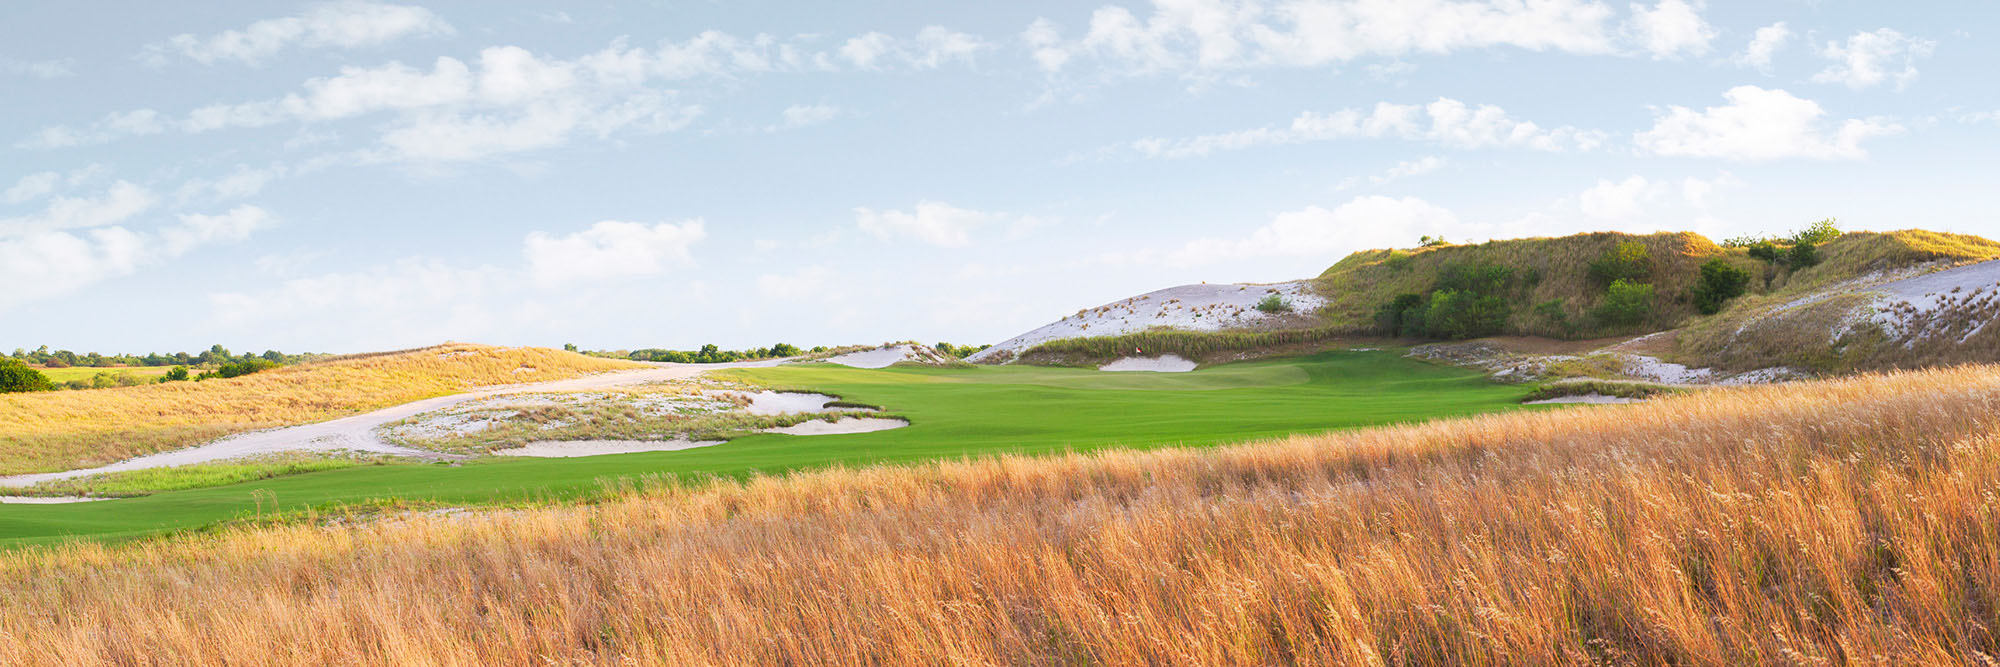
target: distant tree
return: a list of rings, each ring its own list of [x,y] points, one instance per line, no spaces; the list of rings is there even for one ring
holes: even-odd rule
[[[1703,314],[1713,314],[1720,311],[1726,302],[1744,294],[1751,277],[1750,272],[1731,264],[1720,256],[1710,259],[1701,266],[1698,280],[1691,293],[1698,311]]]
[[[1450,244],[1442,235],[1434,237],[1427,235],[1420,236],[1420,247],[1436,247],[1448,245]]]
[[[563,350],[571,352],[579,352],[578,346],[573,343],[565,343],[563,346]]]
[[[59,356],[52,355],[45,360],[43,366],[50,368],[68,368],[72,366],[70,362]]]
[[[785,343],[779,343],[772,346],[769,350],[768,355],[775,357],[790,357],[802,354],[801,350],[795,346]]]
[[[189,372],[187,366],[174,366],[165,373],[162,377],[162,382],[185,381],[189,379]]]
[[[52,390],[54,387],[45,375],[18,360],[6,359],[0,361],[0,393],[8,393]]]
[[[285,356],[281,353],[275,350],[266,350],[261,356],[262,359],[277,364],[282,364],[285,360]]]
[[[1834,218],[1828,218],[1811,224],[1805,229],[1795,233],[1791,239],[1793,245],[1823,245],[1839,237],[1843,232],[1836,227]]]

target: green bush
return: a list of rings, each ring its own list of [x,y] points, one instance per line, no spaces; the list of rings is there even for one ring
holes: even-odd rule
[[[1821,261],[1815,244],[1809,243],[1799,243],[1791,248],[1787,254],[1787,260],[1793,269],[1801,269],[1817,265]]]
[[[1651,285],[1624,279],[1615,280],[1608,288],[1604,300],[1593,312],[1598,320],[1606,324],[1620,326],[1629,326],[1643,321],[1652,308],[1656,289]]]
[[[0,393],[9,393],[53,390],[54,386],[45,375],[21,362],[10,359],[0,359]]]
[[[1388,336],[1417,336],[1422,334],[1414,329],[1421,329],[1421,309],[1425,301],[1423,294],[1405,293],[1397,296],[1377,309],[1375,317],[1379,329]]]
[[[1842,233],[1834,224],[1834,218],[1829,218],[1811,224],[1805,229],[1795,233],[1790,240],[1795,245],[1822,245],[1839,237]]]
[[[1458,340],[1497,334],[1503,329],[1510,313],[1509,305],[1503,297],[1446,288],[1432,293],[1424,313],[1423,324],[1426,334],[1432,337]]]
[[[161,382],[184,381],[188,380],[190,376],[186,366],[174,366],[165,373],[162,377]]]
[[[1698,281],[1692,290],[1693,299],[1697,310],[1704,315],[1718,313],[1726,302],[1745,293],[1751,277],[1749,271],[1732,265],[1720,256],[1709,260],[1701,266]]]
[[[1747,246],[1747,252],[1750,257],[1772,263],[1776,263],[1784,259],[1784,250],[1771,241],[1767,240],[1761,240]]]
[[[225,379],[239,377],[277,367],[278,364],[259,358],[253,358],[238,362],[222,364],[215,371],[205,372],[196,377],[197,381],[209,379]]]
[[[1647,246],[1637,241],[1626,241],[1619,244],[1588,264],[1588,274],[1593,281],[1607,285],[1622,280],[1633,282],[1642,282],[1650,278],[1653,267],[1653,260]]]
[[[1256,304],[1255,308],[1259,311],[1269,314],[1274,314],[1287,312],[1291,312],[1293,309],[1292,305],[1278,294],[1272,294],[1267,296]]]
[[[1557,298],[1536,304],[1533,308],[1533,312],[1551,325],[1568,334],[1574,330],[1574,324],[1570,321],[1565,306],[1565,299]]]

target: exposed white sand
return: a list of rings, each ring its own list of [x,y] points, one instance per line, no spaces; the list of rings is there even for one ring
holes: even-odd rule
[[[835,422],[820,420],[813,420],[799,423],[792,426],[765,428],[762,432],[805,436],[820,435],[863,433],[895,429],[907,426],[908,422],[898,419],[871,417],[848,417]]]
[[[1529,405],[1554,404],[1624,404],[1640,402],[1641,399],[1613,396],[1591,393],[1581,395],[1565,396],[1534,401],[1530,401],[1523,403]]]
[[[67,496],[0,496],[0,504],[61,504],[110,500],[115,498],[101,497]]]
[[[872,369],[884,368],[897,363],[906,361],[923,364],[942,364],[951,361],[931,348],[909,344],[897,344],[843,354],[827,358],[821,361],[855,368]]]
[[[581,457],[642,452],[675,451],[717,445],[726,441],[691,441],[683,439],[662,441],[610,440],[560,441],[538,441],[528,443],[520,447],[494,451],[494,455],[505,456],[556,458]]]
[[[618,371],[558,381],[489,387],[463,393],[422,400],[324,422],[235,435],[205,445],[144,456],[96,468],[0,477],[0,487],[23,487],[46,481],[113,472],[185,465],[288,451],[354,451],[427,458],[445,458],[439,453],[397,446],[383,441],[374,432],[379,426],[475,399],[508,394],[591,390],[688,379],[714,369],[776,366],[785,360],[769,360],[715,364],[654,363],[652,368]]]
[[[1010,339],[969,357],[968,361],[981,362],[1003,352],[1019,353],[1043,342],[1076,337],[1121,335],[1160,327],[1186,330],[1209,331],[1252,326],[1277,316],[1257,311],[1256,304],[1274,293],[1287,301],[1295,313],[1311,313],[1326,302],[1314,292],[1308,280],[1269,284],[1207,284],[1185,285],[1152,292],[1088,309]]]
[[[834,397],[820,394],[793,392],[778,392],[766,390],[745,395],[752,401],[744,410],[752,415],[776,415],[815,412],[823,411],[826,403],[833,401]]]
[[[1189,372],[1196,368],[1197,363],[1175,355],[1169,354],[1156,357],[1128,357],[1100,366],[1098,370],[1118,372]]]

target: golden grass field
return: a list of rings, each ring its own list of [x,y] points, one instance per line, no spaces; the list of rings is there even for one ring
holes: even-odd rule
[[[1782,386],[1722,389],[1635,405],[1503,414],[1203,450],[947,462],[914,467],[824,471],[691,488],[664,485],[628,491],[599,506],[405,516],[372,522],[250,528],[120,546],[77,545],[0,555],[0,662],[11,664],[1493,664],[1992,664],[2000,639],[2000,367],[1981,366]]]
[[[229,434],[265,428],[313,422],[481,386],[560,379],[639,365],[543,348],[505,348],[467,344],[448,344],[403,352],[357,356],[280,368],[237,378],[168,383],[119,388],[0,395],[0,475],[60,470],[107,464],[135,456],[197,444]]]

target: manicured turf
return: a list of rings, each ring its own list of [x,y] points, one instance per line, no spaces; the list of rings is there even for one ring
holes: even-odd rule
[[[389,498],[456,504],[566,499],[594,493],[609,479],[649,475],[732,476],[826,466],[915,461],[999,453],[1032,454],[1105,448],[1211,445],[1289,434],[1514,409],[1527,387],[1493,384],[1475,372],[1412,361],[1388,352],[1331,352],[1305,358],[1228,365],[1184,374],[1112,373],[1073,369],[1021,367],[854,369],[823,365],[728,371],[763,384],[835,393],[849,400],[879,405],[912,421],[908,428],[864,434],[821,436],[756,435],[711,448],[569,459],[482,460],[461,465],[413,464],[366,466],[129,499],[65,505],[0,505],[0,544],[46,542],[66,535],[117,538],[206,525],[273,509],[290,510]]]

